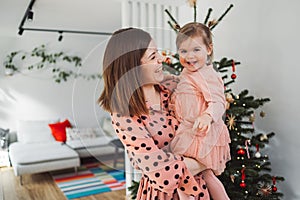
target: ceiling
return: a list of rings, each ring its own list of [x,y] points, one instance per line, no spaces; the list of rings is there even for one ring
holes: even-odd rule
[[[57,29],[102,32],[112,32],[117,26],[120,27],[121,23],[121,4],[120,0],[112,0],[108,1],[104,0],[36,0],[33,6],[34,17],[32,22],[26,21],[23,27],[32,28]],[[8,35],[17,34],[19,25],[30,2],[30,0],[0,0],[0,26],[1,28],[0,35]]]

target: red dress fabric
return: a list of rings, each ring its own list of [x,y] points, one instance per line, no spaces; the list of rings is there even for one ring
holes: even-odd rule
[[[168,108],[170,94],[170,90],[166,89],[164,86],[160,86],[161,102],[161,109],[157,110],[150,108],[150,114],[142,116],[122,116],[117,113],[112,113],[112,122],[116,133],[124,145],[131,163],[134,168],[141,170],[143,174],[140,183],[137,195],[138,200],[178,200],[177,188],[185,192],[186,194],[195,196],[198,200],[210,200],[205,181],[202,178],[201,173],[194,177],[187,169],[183,161],[183,157],[174,154],[168,151],[168,147],[175,134],[178,127],[178,122],[176,118],[169,113],[173,112]],[[170,89],[176,82],[172,80],[164,84]]]

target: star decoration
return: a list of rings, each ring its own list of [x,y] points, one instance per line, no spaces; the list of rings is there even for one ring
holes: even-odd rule
[[[229,130],[233,130],[235,125],[236,125],[235,118],[236,117],[231,114],[230,117],[229,115],[227,121],[226,119],[227,123],[227,124],[229,128]]]
[[[267,196],[271,194],[272,193],[272,189],[271,185],[270,185],[267,183],[263,182],[259,182],[258,185],[258,194],[262,196]]]

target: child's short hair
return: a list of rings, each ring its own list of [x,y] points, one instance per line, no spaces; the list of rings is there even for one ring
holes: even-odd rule
[[[212,37],[213,36],[209,28],[205,25],[201,23],[195,22],[185,24],[182,28],[181,27],[177,35],[176,42],[176,46],[178,50],[179,48],[179,47],[182,43],[183,42],[189,38],[194,38],[192,37],[198,36],[202,37],[203,41],[207,48],[211,45],[213,44]],[[213,50],[212,48],[211,54],[208,58],[208,64],[210,64],[212,63],[213,55]]]

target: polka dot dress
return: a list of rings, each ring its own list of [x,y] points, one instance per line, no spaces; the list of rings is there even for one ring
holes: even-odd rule
[[[137,196],[137,200],[165,200],[178,199],[177,190],[181,190],[185,193],[197,197],[194,199],[205,199],[209,200],[209,196],[205,182],[202,178],[201,174],[194,177],[187,169],[181,156],[172,154],[168,149],[169,144],[175,135],[175,131],[178,127],[178,122],[170,113],[168,106],[170,91],[163,86],[161,86],[161,110],[155,110],[150,107],[150,114],[141,116],[122,116],[117,113],[112,113],[112,122],[116,133],[125,147],[128,156],[133,166],[137,169],[141,170],[143,174],[140,183]],[[165,85],[167,86],[174,85],[174,80],[173,80]]]

